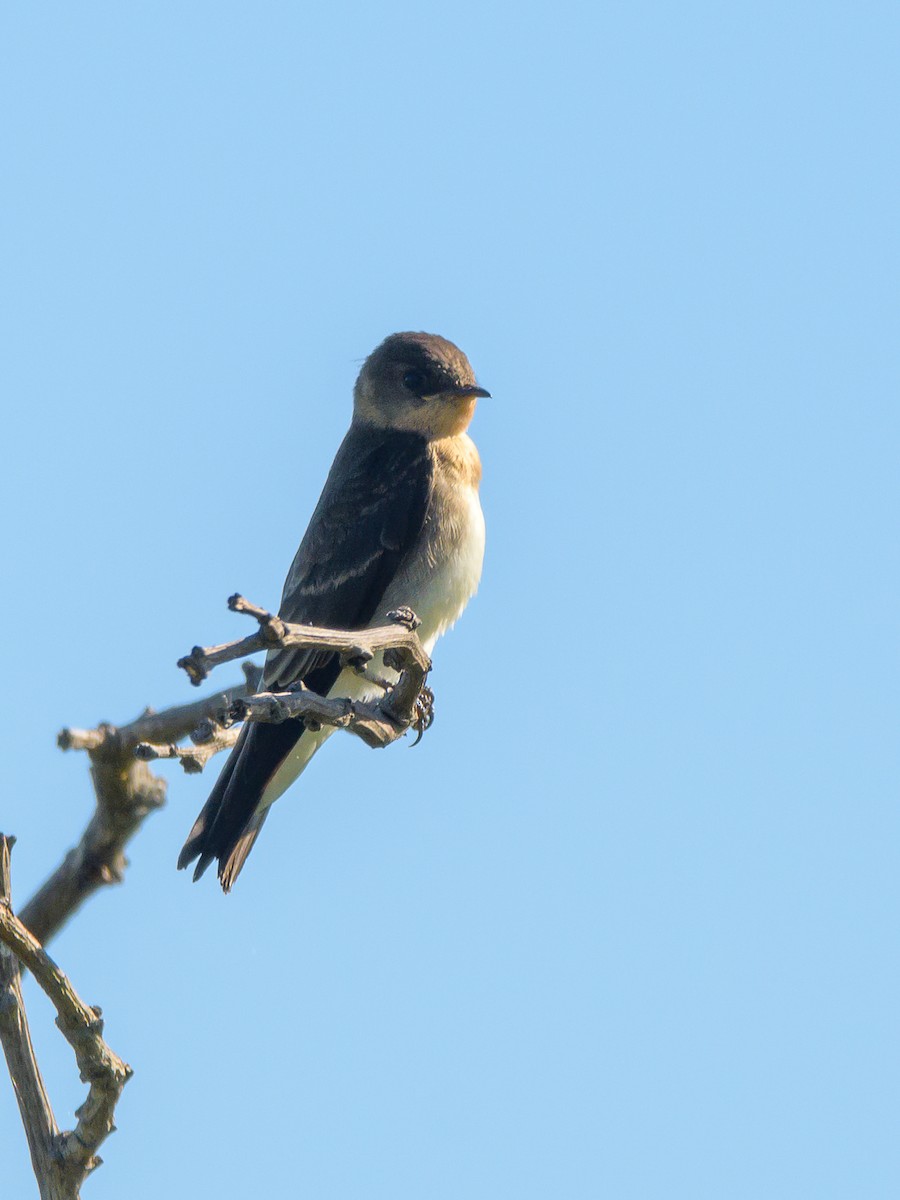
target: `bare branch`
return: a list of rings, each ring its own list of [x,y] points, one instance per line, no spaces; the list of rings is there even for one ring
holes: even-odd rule
[[[238,728],[225,729],[211,721],[209,723],[214,733],[198,743],[193,730],[191,737],[195,744],[191,746],[179,746],[175,744],[157,745],[145,742],[139,743],[135,749],[136,758],[146,762],[161,759],[178,759],[186,774],[196,774],[202,772],[209,759],[222,750],[231,748],[237,740],[240,732]],[[235,701],[240,704],[246,701]]]
[[[55,1152],[59,1132],[33,1049],[22,994],[18,959],[4,945],[0,945],[0,1039],[13,1085],[28,1143],[34,1173],[39,1182],[42,1200],[54,1196],[50,1186],[39,1181],[52,1179],[56,1173]],[[9,907],[11,892],[10,869],[10,851],[15,839],[0,836],[0,908]]]
[[[353,732],[372,747],[383,747],[400,738],[410,726],[418,730],[420,736],[433,720],[433,695],[424,685],[431,663],[414,631],[420,622],[408,607],[389,613],[390,625],[350,632],[289,623],[235,594],[228,600],[230,610],[252,616],[261,626],[256,635],[212,647],[196,647],[178,662],[196,685],[216,666],[262,649],[291,647],[335,652],[348,665],[385,693],[377,703],[353,702],[346,698],[325,698],[301,686],[286,692],[263,693],[241,700],[224,709],[215,719],[223,726],[241,720],[276,723],[302,717],[308,728],[319,729],[325,724]],[[400,673],[396,683],[369,674],[364,667],[381,653],[385,666]],[[192,754],[174,747],[158,748],[160,756],[183,758]],[[141,748],[140,753],[150,756],[152,748]]]
[[[302,718],[309,729],[318,730],[325,724],[354,733],[370,747],[381,748],[400,738],[411,726],[421,731],[430,725],[430,719],[414,715],[411,720],[404,715],[396,718],[383,700],[376,702],[351,701],[345,698],[326,698],[305,688],[292,691],[276,693],[261,693],[235,703],[230,711],[236,720],[277,723],[292,718]],[[430,691],[421,687],[420,693]]]
[[[290,624],[235,594],[228,601],[232,611],[253,617],[260,629],[253,636],[210,648],[197,647],[179,663],[197,684],[217,665],[272,647],[310,648],[333,652],[384,692],[377,705],[325,699],[305,690],[253,696],[260,679],[259,668],[244,663],[247,684],[157,713],[149,709],[121,728],[104,723],[92,730],[62,729],[58,739],[61,749],[83,749],[89,755],[97,805],[83,836],[21,912],[22,920],[44,944],[95,890],[122,879],[127,865],[124,848],[149,814],[164,805],[167,782],[151,772],[147,762],[172,757],[189,773],[200,772],[214,754],[233,745],[239,735],[231,728],[237,720],[283,720],[288,716],[300,716],[313,728],[327,724],[350,730],[374,748],[389,745],[412,727],[420,735],[432,724],[433,696],[424,685],[431,664],[415,632],[418,621],[409,608],[390,613],[390,625],[353,632]],[[400,673],[394,684],[364,669],[379,654],[387,670]],[[178,745],[191,735],[193,746]]]
[[[0,960],[0,1032],[26,1132],[42,1200],[77,1200],[82,1180],[102,1162],[95,1152],[114,1128],[112,1113],[132,1070],[104,1043],[100,1008],[85,1006],[64,974],[21,921],[13,914],[10,901],[9,849],[12,841],[0,835],[0,941],[4,945]],[[19,973],[12,956],[29,969],[57,1010],[57,1025],[73,1049],[82,1080],[89,1084],[88,1096],[76,1114],[78,1120],[74,1132],[59,1133],[33,1052],[19,985]]]
[[[261,673],[253,664],[244,664],[246,684],[159,712],[148,709],[134,721],[119,728],[105,723],[92,730],[63,729],[57,738],[61,749],[82,749],[88,752],[97,805],[81,839],[20,912],[22,921],[44,945],[92,893],[104,885],[122,881],[127,864],[124,849],[149,814],[165,804],[166,781],[153,774],[145,762],[135,758],[135,748],[142,743],[169,745],[176,743],[226,705],[255,692]],[[212,752],[198,754],[199,767]]]
[[[291,624],[252,604],[237,593],[229,598],[228,605],[232,611],[249,615],[258,621],[260,628],[257,634],[235,641],[211,647],[194,647],[190,654],[180,659],[177,664],[185,670],[194,684],[198,685],[217,666],[262,650],[277,648],[293,648],[316,649],[337,653],[349,663],[359,659],[369,660],[380,651],[393,651],[418,664],[427,675],[431,665],[414,631],[419,622],[410,609],[401,609],[389,615],[395,623],[377,628],[348,632],[307,625]]]
[[[348,729],[373,747],[387,746],[413,727],[421,734],[432,722],[433,695],[424,683],[432,665],[415,632],[419,622],[409,608],[391,612],[389,626],[351,632],[290,624],[235,595],[228,606],[255,619],[260,627],[256,635],[210,648],[196,647],[180,664],[198,684],[213,667],[260,650],[294,647],[333,653],[383,694],[376,703],[323,697],[301,686],[285,692],[256,694],[261,672],[244,663],[247,684],[157,713],[149,709],[124,727],[103,724],[90,730],[64,729],[58,737],[60,748],[87,751],[98,803],[81,840],[16,918],[9,904],[7,841],[5,877],[0,862],[0,939],[10,950],[0,950],[0,1033],[14,1079],[36,1171],[46,1200],[76,1197],[83,1177],[99,1163],[95,1150],[112,1129],[112,1113],[131,1070],[104,1044],[99,1010],[86,1007],[42,946],[98,887],[121,879],[127,864],[123,849],[150,812],[164,804],[166,783],[151,773],[146,763],[161,758],[177,758],[186,771],[199,771],[214,754],[237,741],[236,722],[302,719],[311,730],[327,725]],[[59,1134],[32,1050],[19,987],[20,963],[30,969],[58,1009],[58,1026],[74,1047],[79,1067],[90,1088],[73,1133]],[[375,673],[380,663],[395,682]],[[190,735],[192,747],[177,744]]]

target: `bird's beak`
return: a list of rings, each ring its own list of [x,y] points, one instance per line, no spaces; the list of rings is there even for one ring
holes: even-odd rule
[[[459,385],[448,389],[442,394],[449,398],[491,398],[491,393],[487,390],[476,385]]]

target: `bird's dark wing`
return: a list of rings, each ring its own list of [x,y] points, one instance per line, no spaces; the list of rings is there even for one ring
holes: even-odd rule
[[[287,621],[351,630],[364,627],[376,613],[387,588],[406,554],[414,547],[425,521],[433,484],[433,462],[426,441],[416,435],[351,428],[339,450],[320,499],[287,577],[279,613]],[[214,858],[219,860],[219,876],[225,890],[229,890],[256,838],[268,809],[257,811],[267,784],[305,731],[301,721],[291,720],[280,724],[250,723],[242,732],[182,850],[178,863],[180,869],[199,857],[194,877],[198,878]],[[292,649],[271,651],[266,663],[263,686],[268,689],[285,688],[299,680],[314,690],[326,695],[341,670],[336,655]]]
[[[320,501],[292,564],[284,586],[279,615],[287,621],[348,630],[362,628],[372,618],[403,557],[413,547],[424,523],[433,481],[433,464],[426,441],[416,435],[351,428],[337,455]],[[306,676],[330,657],[303,650],[289,649],[271,652],[266,662],[264,683],[267,688],[285,687]]]

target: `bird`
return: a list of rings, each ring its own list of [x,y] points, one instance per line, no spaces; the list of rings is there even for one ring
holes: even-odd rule
[[[453,343],[437,334],[402,332],[389,335],[365,360],[354,385],[352,422],[337,452],[320,497],[285,580],[278,616],[286,621],[355,631],[387,623],[388,611],[410,607],[421,621],[417,633],[429,657],[438,638],[454,624],[480,585],[486,527],[478,495],[482,471],[478,450],[467,432],[478,400],[491,394],[477,382],[467,356]],[[230,892],[270,812],[271,806],[298,777],[333,730],[310,731],[299,718],[278,723],[246,722],[177,859],[180,870],[196,860],[195,882],[215,859],[223,891]],[[337,654],[300,648],[274,648],[267,653],[261,689],[284,690],[300,683],[321,695],[371,700],[378,692],[376,685],[340,663]],[[378,654],[366,667],[374,675],[396,679]]]

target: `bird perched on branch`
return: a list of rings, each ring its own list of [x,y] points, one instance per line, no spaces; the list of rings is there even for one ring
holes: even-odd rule
[[[478,398],[490,396],[477,382],[466,356],[452,343],[437,335],[410,332],[391,335],[366,359],[355,385],[353,417],[285,582],[279,614],[286,621],[354,631],[386,623],[387,612],[407,605],[420,617],[419,637],[428,655],[440,635],[454,623],[477,588],[481,574],[485,531],[478,495],[481,467],[477,449],[466,433]],[[278,723],[246,723],[177,860],[180,869],[197,859],[195,881],[215,858],[222,888],[229,892],[258,836],[273,803],[301,773],[332,730],[310,731],[298,718]],[[371,700],[377,689],[349,668],[342,670],[337,655],[284,647],[268,652],[262,688],[281,691],[299,682],[321,694]],[[377,658],[370,667],[385,673]]]

